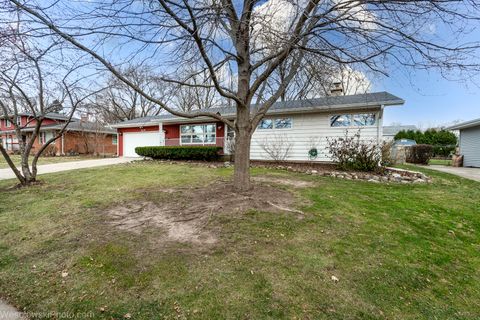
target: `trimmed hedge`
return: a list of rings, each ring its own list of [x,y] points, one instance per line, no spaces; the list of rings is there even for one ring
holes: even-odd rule
[[[414,145],[409,147],[407,151],[407,155],[406,160],[408,163],[421,164],[428,164],[429,161],[433,155],[433,146],[425,144],[417,144],[419,145]]]
[[[155,159],[183,160],[192,160],[211,161],[218,160],[220,156],[221,147],[213,146],[150,146],[148,147],[139,147],[135,148],[135,151],[138,155]]]

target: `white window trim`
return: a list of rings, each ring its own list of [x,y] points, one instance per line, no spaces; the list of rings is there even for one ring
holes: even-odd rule
[[[113,136],[112,134],[112,145],[117,145],[118,143],[118,137],[115,133]]]
[[[46,133],[45,131],[41,131],[40,133],[39,131],[39,144],[44,145],[46,141]]]
[[[273,129],[276,130],[288,130],[293,129],[294,125],[294,123],[293,118],[289,117],[278,117],[273,119]],[[288,128],[277,128],[275,122],[275,121],[279,119],[290,119],[291,123],[291,126]]]
[[[293,129],[294,125],[294,121],[292,117],[277,117],[275,118],[265,118],[261,120],[260,119],[260,123],[257,126],[257,130],[265,131],[268,130],[281,130],[281,131],[285,130],[289,130]],[[275,120],[279,120],[277,119],[290,119],[291,123],[291,126],[288,128],[276,128],[275,121]],[[261,121],[263,120],[272,120],[272,128],[261,128],[260,125]]]
[[[217,132],[217,127],[216,123],[203,123],[199,124],[190,124],[180,125],[179,132],[179,145],[216,145],[217,141],[217,135],[216,130]],[[208,125],[213,125],[215,129],[214,133],[212,133],[216,136],[214,138],[214,142],[210,143],[200,142],[195,142],[183,143],[182,138],[182,136],[192,136],[196,134],[194,133],[188,133],[182,134],[182,127],[187,126],[206,126]],[[204,136],[209,133],[203,133]],[[211,133],[210,133],[208,134],[213,134]]]
[[[42,145],[46,144],[47,141],[54,137],[55,137],[55,135],[54,131],[40,131],[38,136],[39,140],[39,143]],[[54,145],[56,144],[56,140],[55,140],[50,144]],[[51,134],[51,137],[47,137],[47,134]]]
[[[366,128],[370,128],[377,127],[378,125],[378,116],[376,112],[368,112],[364,113],[339,113],[329,114],[328,118],[328,122],[329,128],[338,129],[351,129]],[[373,114],[375,118],[375,120],[374,124],[370,125],[362,125],[344,126],[332,126],[331,121],[331,117],[337,115],[360,115],[363,114]]]
[[[7,128],[11,127],[13,124],[10,120],[10,119],[5,118],[4,121],[4,126]]]

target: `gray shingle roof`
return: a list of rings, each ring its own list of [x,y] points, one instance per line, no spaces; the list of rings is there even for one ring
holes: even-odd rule
[[[66,131],[89,132],[102,133],[111,134],[115,134],[117,130],[110,128],[106,127],[99,124],[98,123],[88,122],[74,121],[76,122],[71,122],[66,126]],[[60,130],[64,127],[64,122],[59,124],[55,124],[45,125],[41,126],[40,131],[55,130]],[[34,127],[33,126],[22,129],[22,132],[34,132]],[[4,133],[13,132],[15,130],[10,130],[8,131],[3,131]]]
[[[383,126],[383,135],[395,135],[399,132],[403,130],[407,131],[409,130],[413,130],[415,131],[419,129],[414,125],[400,125],[398,126]]]
[[[92,122],[88,122],[76,121],[75,122],[71,122],[67,125],[66,130],[67,131],[81,131],[88,132],[109,133],[116,133],[116,130],[106,127],[97,123]],[[42,126],[42,129],[47,129],[49,128],[54,129],[59,129],[63,128],[63,124],[55,124],[57,125],[52,125]]]
[[[56,120],[65,120],[65,121],[69,119],[69,116],[58,113],[56,113],[50,112],[52,113],[47,113],[45,114],[45,118],[48,118]],[[18,114],[19,116],[23,116],[34,117],[33,113],[29,112],[19,112]],[[72,116],[72,121],[76,121],[80,120],[77,118],[73,118]],[[4,115],[0,115],[0,119],[5,117]]]
[[[372,93],[342,96],[331,96],[311,99],[288,101],[281,101],[274,103],[266,114],[291,113],[309,111],[322,111],[339,110],[343,109],[347,110],[357,107],[400,105],[404,103],[404,100],[387,92],[378,92]],[[184,119],[180,117],[170,114],[163,114],[163,115],[143,117],[125,121],[112,125],[113,128],[118,127],[129,126],[155,124],[161,122],[161,120],[165,120]],[[235,107],[223,107],[221,108],[215,108],[205,109],[211,112],[218,112],[224,116],[235,116]],[[259,106],[252,105],[251,109],[255,109]]]

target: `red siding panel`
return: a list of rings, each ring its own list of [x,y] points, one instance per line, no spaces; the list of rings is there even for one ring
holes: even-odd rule
[[[198,122],[192,122],[194,123],[170,124],[164,124],[163,129],[165,133],[165,145],[169,146],[173,146],[180,145],[180,126],[186,124],[203,124]],[[123,133],[133,132],[152,131],[158,131],[159,127],[157,126],[151,126],[147,127],[118,128],[117,130],[119,134],[118,142],[119,156],[123,156]],[[224,147],[225,125],[221,122],[202,122],[205,123],[216,123],[216,143],[212,144],[220,147]]]

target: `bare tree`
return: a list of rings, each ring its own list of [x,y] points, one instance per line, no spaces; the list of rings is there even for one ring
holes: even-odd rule
[[[13,133],[17,139],[21,158],[20,169],[18,169],[5,148],[0,143],[0,152],[22,185],[28,185],[36,181],[37,173],[37,162],[39,158],[49,147],[56,140],[62,135],[66,127],[71,120],[77,107],[87,96],[80,84],[85,75],[74,77],[81,65],[68,62],[66,57],[59,44],[42,39],[41,43],[22,36],[23,30],[18,23],[15,28],[3,29],[2,45],[0,49],[3,58],[0,68],[0,116],[10,121],[14,128]],[[64,126],[54,135],[36,149],[34,145],[39,136],[42,124],[50,112],[63,112],[66,120]],[[28,123],[20,122],[22,116],[26,117]]]
[[[240,1],[223,0],[175,1],[159,0],[151,1],[118,0],[82,3],[72,7],[69,2],[60,0],[43,6],[36,1],[7,0],[13,7],[25,13],[25,19],[45,29],[46,33],[54,32],[60,38],[90,55],[119,79],[144,97],[172,114],[187,118],[206,116],[221,121],[235,129],[235,160],[234,183],[237,190],[250,190],[249,161],[251,138],[257,125],[275,101],[279,100],[310,60],[327,66],[336,63],[343,66],[359,66],[380,74],[387,74],[391,68],[438,68],[443,71],[478,71],[478,43],[467,42],[463,36],[472,30],[472,22],[477,22],[479,15],[479,3],[473,0],[385,1],[331,0],[289,1],[285,0],[271,1],[248,0]],[[168,102],[136,84],[122,71],[121,66],[124,60],[136,60],[146,64],[166,81],[183,86],[215,90],[216,94],[234,105],[236,109],[235,123],[216,112],[203,111],[185,112],[176,109]],[[206,72],[210,76],[207,83],[191,84],[191,75],[187,77],[177,70],[186,65],[194,66],[195,74]],[[432,31],[432,27],[447,30],[451,36],[445,42]],[[236,81],[229,81],[225,76],[226,70]],[[281,67],[283,75],[280,79],[278,75]]]
[[[96,100],[94,104],[88,106],[88,112],[94,113],[98,119],[106,123],[110,123],[133,119],[139,117],[143,117],[151,115],[158,115],[161,111],[159,105],[146,98],[134,89],[126,84],[114,75],[109,75],[105,85],[105,89],[99,92],[96,96]],[[154,78],[145,66],[138,65],[129,65],[128,67],[120,69],[120,72],[130,79],[134,85],[141,88],[150,95],[158,94],[162,95],[165,91],[165,87],[161,85],[161,82]]]
[[[229,101],[220,97],[214,87],[202,87],[206,83],[210,83],[211,80],[207,72],[197,73],[192,66],[188,66],[180,71],[188,84],[188,85],[179,84],[175,82],[168,81],[168,79],[162,79],[168,89],[167,90],[170,101],[170,105],[175,108],[184,112],[189,112],[225,106]]]

